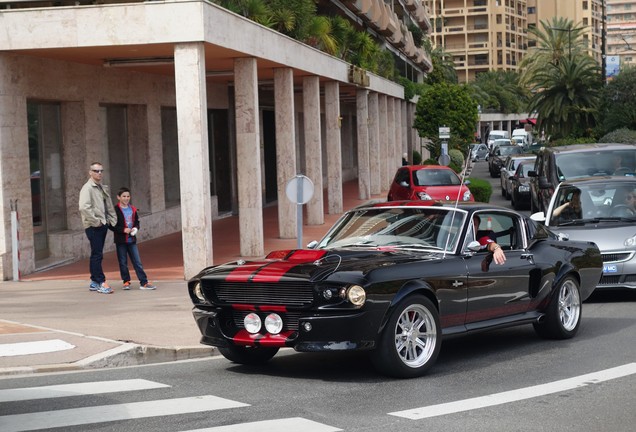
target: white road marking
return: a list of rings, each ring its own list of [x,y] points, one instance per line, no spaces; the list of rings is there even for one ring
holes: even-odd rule
[[[54,339],[52,340],[46,340],[30,342],[25,342],[6,344],[0,344],[0,357],[4,357],[26,355],[45,353],[67,350],[75,348],[75,346],[69,343],[59,339]]]
[[[168,385],[141,379],[132,379],[128,380],[105,381],[58,385],[24,388],[0,390],[0,402],[6,402],[53,398],[65,397],[82,395],[112,393],[119,392],[144,390],[171,387]]]
[[[141,402],[89,407],[43,412],[2,416],[0,418],[0,432],[18,432],[79,425],[161,416],[193,413],[248,406],[250,405],[210,395],[202,396]]]
[[[498,405],[532,398],[569,390],[626,376],[636,374],[636,362],[625,365],[567,379],[539,385],[490,395],[435,405],[388,413],[390,415],[416,420],[466,411]]]
[[[261,421],[223,426],[185,431],[181,432],[278,432],[286,430],[292,431],[315,432],[337,432],[343,430],[299,417],[293,418]]]

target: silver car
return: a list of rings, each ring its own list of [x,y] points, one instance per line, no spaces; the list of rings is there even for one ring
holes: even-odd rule
[[[563,239],[594,241],[601,251],[603,260],[603,273],[596,289],[621,288],[636,289],[636,176],[598,176],[562,182],[558,185],[553,194],[546,213],[540,212],[532,214],[531,219],[543,223]]]
[[[530,154],[514,154],[507,157],[501,169],[500,179],[501,191],[503,197],[507,199],[511,199],[512,189],[511,178],[515,173],[518,166],[521,161],[533,161],[536,159],[536,155]]]

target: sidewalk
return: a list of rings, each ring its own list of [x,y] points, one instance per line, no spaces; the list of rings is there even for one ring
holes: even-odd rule
[[[122,291],[115,252],[106,253],[104,257],[104,272],[115,294],[105,295],[89,291],[88,259],[25,276],[21,282],[0,282],[0,377],[19,374],[144,364],[216,355],[218,351],[212,347],[199,344],[200,333],[191,314],[192,305],[188,296],[183,271],[181,233],[176,233],[161,238],[145,241],[138,245],[147,276],[159,287],[154,291],[140,291],[135,279],[131,291]],[[214,265],[239,259],[238,216],[215,220],[212,225]],[[278,249],[292,249],[297,247],[297,239],[279,239],[278,234],[277,206],[264,208],[265,253]],[[303,226],[303,245],[314,239],[318,241],[341,215],[325,215],[325,224],[318,226]],[[343,184],[344,210],[363,204],[366,200],[358,200],[357,184],[356,180]],[[383,194],[370,197],[375,200],[385,199]],[[46,354],[42,349],[51,349]]]

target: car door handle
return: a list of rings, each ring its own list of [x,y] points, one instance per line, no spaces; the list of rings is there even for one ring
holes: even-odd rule
[[[525,254],[521,254],[520,257],[521,259],[525,259],[532,262],[533,260],[533,254],[529,253],[523,253]]]

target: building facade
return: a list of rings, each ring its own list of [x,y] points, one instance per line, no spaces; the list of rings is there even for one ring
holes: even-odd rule
[[[471,82],[480,73],[495,70],[518,70],[520,62],[527,49],[527,25],[526,0],[435,0],[426,2],[430,9],[432,26],[431,37],[434,46],[443,46],[446,52],[452,55],[460,82]]]
[[[420,147],[413,125],[414,103],[405,100],[402,86],[372,74],[203,0],[183,0],[97,4],[82,1],[40,2],[2,0],[0,14],[3,30],[0,34],[0,192],[4,204],[0,219],[0,278],[14,278],[16,265],[22,275],[56,263],[88,257],[89,249],[78,213],[78,195],[93,160],[105,165],[104,181],[113,191],[128,185],[142,216],[142,240],[182,231],[185,278],[212,264],[211,219],[226,213],[238,214],[241,229],[237,254],[246,257],[263,256],[263,207],[277,204],[280,238],[295,238],[296,207],[284,198],[285,183],[300,172],[310,177],[319,193],[307,204],[307,224],[322,224],[324,212],[342,213],[342,182],[358,178],[360,199],[386,191],[403,152]],[[426,73],[431,60],[420,50],[385,30],[393,50],[416,72]],[[426,12],[419,2],[400,1],[401,9],[425,28],[428,17],[416,16]],[[393,9],[379,5],[399,30],[404,19]],[[362,22],[365,11],[348,9]]]
[[[527,0],[528,16],[528,25],[536,27],[539,26],[540,21],[551,21],[553,17],[564,17],[572,20],[575,26],[579,25],[584,28],[583,37],[588,49],[589,54],[597,61],[599,65],[603,63],[603,40],[604,0],[581,0],[574,1],[552,0]]]
[[[636,1],[618,0],[607,0],[606,8],[607,26],[606,52],[608,60],[608,66],[607,75],[609,79],[616,73],[620,67],[636,64]]]

